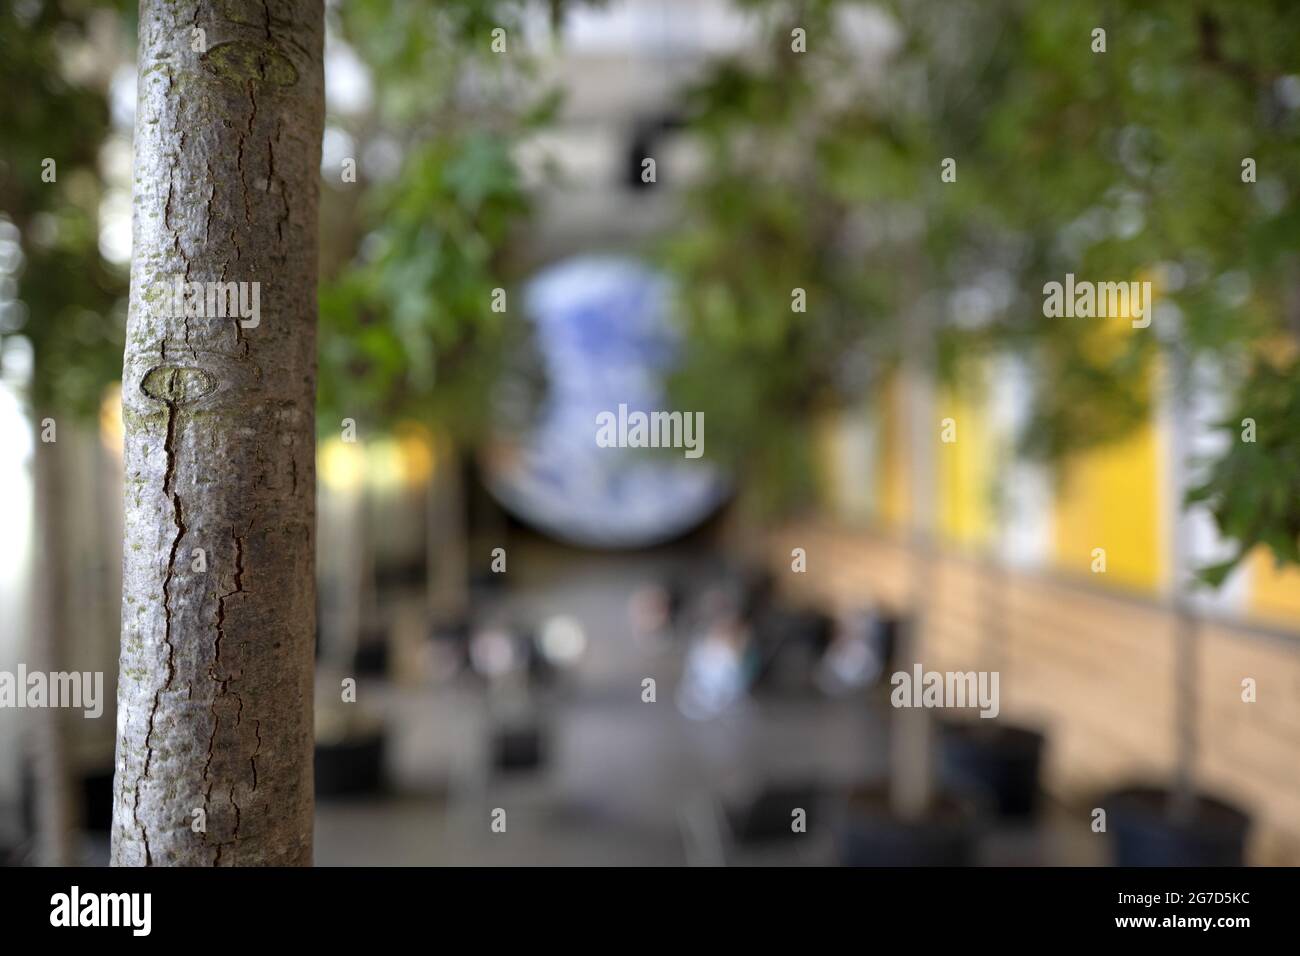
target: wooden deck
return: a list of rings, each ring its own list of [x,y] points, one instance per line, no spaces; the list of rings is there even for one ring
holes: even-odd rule
[[[1175,753],[1174,615],[1161,603],[1096,587],[1093,582],[1004,569],[972,556],[941,552],[932,560],[923,591],[928,611],[920,658],[928,670],[999,670],[1002,717],[1046,729],[1050,739],[1045,785],[1059,798],[1086,808],[1089,795],[1118,780],[1168,776]],[[1197,771],[1203,786],[1251,809],[1256,821],[1250,861],[1260,864],[1300,864],[1300,634],[1247,622],[1203,621],[1198,640],[1197,707],[1200,748]],[[790,587],[846,608],[877,602],[905,608],[916,563],[907,545],[883,536],[810,526],[784,528],[771,540],[773,567],[789,569],[791,548],[807,550],[807,573],[788,575]],[[1242,680],[1256,680],[1257,702],[1242,702]]]

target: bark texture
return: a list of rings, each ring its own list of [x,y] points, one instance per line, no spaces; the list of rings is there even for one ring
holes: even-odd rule
[[[138,103],[135,130],[134,243],[123,389],[125,436],[125,548],[112,861],[116,865],[308,865],[311,861],[313,794],[312,658],[315,623],[314,548],[314,431],[318,189],[323,110],[323,6],[321,0],[141,0]],[[178,276],[188,282],[260,282],[260,325],[242,328],[239,319],[175,315],[170,290]],[[207,571],[193,570],[196,548],[205,549]],[[205,811],[206,830],[198,831],[196,809]]]

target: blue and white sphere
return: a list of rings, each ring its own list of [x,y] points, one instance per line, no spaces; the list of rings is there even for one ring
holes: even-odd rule
[[[677,356],[681,341],[669,321],[670,286],[666,279],[635,260],[608,256],[579,256],[548,267],[525,288],[525,314],[534,325],[549,390],[533,428],[521,439],[511,440],[484,459],[488,488],[505,508],[539,529],[569,543],[598,547],[638,547],[672,539],[698,524],[717,508],[727,493],[726,483],[707,459],[707,440],[702,458],[686,459],[682,451],[598,446],[597,417],[622,405],[633,411],[694,411],[667,408],[663,380]]]

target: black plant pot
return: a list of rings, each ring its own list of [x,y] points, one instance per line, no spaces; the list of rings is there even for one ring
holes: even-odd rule
[[[384,785],[384,734],[380,729],[352,733],[337,740],[317,741],[315,748],[315,793],[321,797],[355,796],[380,792]]]
[[[953,789],[983,796],[1000,817],[1016,819],[1032,818],[1037,811],[1039,800],[1039,778],[1045,739],[1043,735],[1031,729],[1001,723],[994,719],[946,720],[940,723],[940,750],[943,779]]]
[[[112,818],[114,770],[112,765],[86,770],[81,777],[83,818],[86,828],[90,831],[108,834],[112,828]]]
[[[532,722],[495,727],[490,741],[492,768],[498,771],[511,772],[536,770],[542,766],[545,757],[544,736],[540,727]]]
[[[387,645],[382,643],[367,643],[358,647],[355,655],[354,664],[355,671],[358,676],[377,677],[386,676],[388,670],[389,650]]]
[[[363,627],[359,636],[354,656],[354,669],[357,676],[385,677],[388,673],[390,657],[389,630],[385,624],[373,623]]]
[[[894,815],[890,805],[888,791],[882,787],[857,789],[848,795],[837,822],[837,842],[841,864],[848,866],[873,867],[908,866],[968,866],[973,862],[976,839],[979,831],[978,817],[972,805],[965,800],[950,794],[939,794],[925,815],[914,820],[904,820]]]
[[[80,816],[78,827],[94,833],[108,834],[112,827],[112,814],[114,770],[111,763],[73,771],[71,785],[80,789],[80,799],[78,805]],[[23,825],[29,832],[34,832],[37,794],[33,769],[29,761],[25,761],[22,769],[21,814]]]
[[[830,644],[834,633],[834,621],[827,614],[812,608],[771,607],[757,616],[754,625],[755,636],[765,645],[775,649],[784,645],[799,645],[808,647],[814,655],[820,656]]]
[[[886,680],[894,668],[903,629],[908,625],[907,619],[897,615],[881,611],[875,615],[868,639],[877,659],[881,662],[881,674]]]
[[[1174,794],[1169,790],[1160,787],[1134,786],[1107,794],[1099,803],[1107,812],[1107,827],[1113,836],[1116,866],[1243,866],[1245,845],[1251,819],[1245,812],[1223,801],[1201,794],[1196,796],[1192,812],[1184,820],[1174,816]]]
[[[806,690],[812,687],[815,667],[834,637],[834,620],[820,610],[771,606],[756,615],[753,630],[763,663],[756,678],[757,685],[764,689]]]
[[[728,819],[735,841],[744,844],[765,843],[788,839],[797,835],[792,826],[794,820],[793,811],[797,808],[805,810],[809,818],[814,818],[821,799],[819,786],[802,781],[765,784],[748,803],[728,811]]]

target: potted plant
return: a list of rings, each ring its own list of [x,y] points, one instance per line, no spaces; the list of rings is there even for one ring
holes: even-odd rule
[[[1041,731],[1000,718],[994,719],[971,718],[944,719],[939,722],[939,745],[941,774],[951,787],[982,792],[998,816],[1009,821],[1031,821],[1037,814],[1041,797],[1040,778],[1047,738]],[[1007,572],[996,546],[988,557],[981,618],[982,642],[981,665],[991,671],[1000,671],[1005,655],[1006,632],[1010,624],[1007,596]],[[992,470],[995,477],[990,495],[993,528],[1003,529],[1009,513],[1007,494],[1010,436],[997,435],[991,438],[995,447]]]
[[[430,483],[426,519],[431,629],[469,637],[462,460],[482,434],[508,314],[492,307],[512,273],[510,235],[528,209],[513,151],[515,141],[551,116],[544,103],[508,101],[498,90],[467,109],[465,76],[530,69],[522,57],[495,57],[476,40],[485,22],[518,28],[517,13],[496,5],[474,11],[410,8],[395,25],[393,11],[357,5],[339,10],[336,27],[370,69],[378,99],[373,109],[336,116],[330,121],[358,142],[390,141],[401,161],[386,175],[376,174],[378,164],[354,163],[353,176],[326,175],[322,199],[323,233],[318,420],[330,448],[351,459],[350,470],[367,473],[366,445],[389,438],[406,440],[418,432]],[[387,665],[377,640],[358,658],[357,639],[363,627],[374,629],[374,618],[359,617],[374,603],[366,540],[369,517],[362,513],[345,562],[355,566],[344,583],[353,593],[340,605],[346,636],[324,655],[317,761],[318,783],[337,791],[377,786],[385,747],[382,720],[366,701],[340,702],[339,684],[364,664]],[[397,56],[390,41],[395,31],[405,39]],[[433,74],[414,63],[437,63]]]
[[[1300,483],[1300,464],[1294,456],[1292,430],[1300,419],[1300,391],[1294,367],[1259,359],[1250,373],[1251,389],[1243,391],[1242,404],[1220,426],[1235,431],[1245,419],[1267,422],[1256,442],[1234,442],[1201,482],[1184,482],[1185,504],[1209,506],[1219,528],[1235,541],[1234,553],[1223,562],[1198,570],[1190,566],[1190,541],[1186,514],[1175,521],[1173,552],[1177,555],[1174,606],[1176,615],[1175,722],[1178,732],[1174,780],[1168,785],[1144,781],[1121,787],[1100,797],[1115,843],[1116,863],[1126,866],[1242,866],[1251,819],[1245,810],[1197,786],[1199,617],[1193,600],[1196,585],[1218,587],[1255,546],[1270,546],[1280,562],[1300,563],[1300,521],[1292,501]],[[1168,349],[1173,364],[1174,454],[1182,462],[1176,471],[1189,476],[1194,470],[1186,438],[1195,428],[1190,398],[1194,390],[1193,369],[1185,349],[1177,341]]]
[[[820,412],[866,393],[901,352],[928,374],[927,337],[922,333],[904,346],[899,328],[918,328],[922,257],[913,214],[930,188],[916,170],[904,136],[881,137],[875,88],[851,66],[863,56],[850,31],[837,29],[844,11],[833,4],[811,7],[776,2],[760,6],[770,43],[760,56],[721,60],[687,98],[686,116],[713,161],[690,193],[687,228],[668,246],[667,263],[682,284],[681,303],[691,348],[672,385],[681,407],[703,408],[719,437],[710,445],[749,481],[746,504],[761,511],[787,511],[812,497],[812,458],[807,423]],[[861,788],[838,800],[840,842],[847,862],[960,862],[970,859],[973,814],[965,801],[933,791],[929,723],[924,711],[899,709],[892,720],[891,776],[884,786]],[[896,660],[915,661],[916,633],[922,628],[930,533],[917,530],[916,591],[895,634]],[[796,27],[822,38],[818,56],[802,56],[789,42]]]

